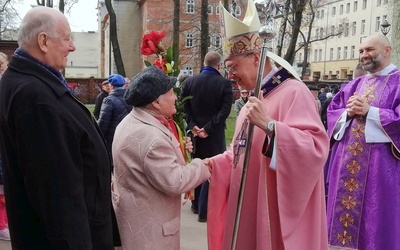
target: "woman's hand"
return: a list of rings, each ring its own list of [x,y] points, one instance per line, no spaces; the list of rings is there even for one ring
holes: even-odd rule
[[[194,152],[193,151],[193,144],[190,137],[186,137],[185,142],[185,149],[190,153]]]

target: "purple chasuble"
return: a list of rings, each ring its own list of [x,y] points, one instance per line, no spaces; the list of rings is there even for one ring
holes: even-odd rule
[[[348,249],[374,250],[381,249],[400,249],[400,161],[398,156],[400,147],[400,73],[396,68],[387,75],[380,76],[368,75],[358,78],[348,84],[334,97],[328,109],[328,133],[331,138],[335,126],[341,115],[345,111],[348,99],[354,94],[364,97],[372,107],[379,108],[379,122],[381,127],[390,139],[391,143],[366,143],[365,133],[366,117],[357,116],[352,119],[342,139],[334,142],[329,163],[327,178],[328,190],[328,205],[327,209],[329,244],[336,247]]]

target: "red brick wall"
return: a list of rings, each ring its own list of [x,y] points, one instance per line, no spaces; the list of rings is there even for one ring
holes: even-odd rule
[[[100,93],[100,89],[99,84],[105,80],[107,79],[102,79],[96,78],[90,77],[92,78],[68,78],[66,79],[69,85],[73,90],[78,99],[84,104],[91,104],[95,103],[96,96]]]

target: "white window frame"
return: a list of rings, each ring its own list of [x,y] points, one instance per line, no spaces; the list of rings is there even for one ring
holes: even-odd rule
[[[187,33],[185,39],[185,44],[186,48],[190,48],[194,47],[194,35],[191,33]]]
[[[355,20],[352,24],[352,36],[356,35],[357,27],[357,23]]]
[[[375,30],[376,32],[380,31],[381,17],[379,16],[377,16],[375,22]]]
[[[195,1],[193,0],[186,0],[186,7],[185,5],[186,14],[194,14],[195,12]]]
[[[208,5],[207,11],[208,15],[212,15],[213,13],[213,6],[212,5]]]
[[[364,34],[365,32],[366,25],[366,21],[365,20],[361,20],[361,33],[359,34]]]

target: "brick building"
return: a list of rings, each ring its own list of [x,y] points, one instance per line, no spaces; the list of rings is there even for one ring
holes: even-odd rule
[[[127,76],[131,77],[141,70],[144,66],[143,60],[153,61],[155,59],[149,58],[144,58],[140,53],[141,40],[144,34],[149,31],[154,30],[158,32],[165,30],[167,34],[162,42],[167,47],[172,45],[173,15],[174,6],[173,1],[157,0],[113,0],[113,6],[117,19],[118,33],[119,43]],[[180,70],[187,73],[197,73],[201,70],[202,63],[200,60],[200,24],[201,0],[180,0],[180,36],[179,40],[180,54]],[[108,15],[105,6],[104,0],[99,0],[99,14],[100,32],[105,32],[102,36],[104,46],[100,57],[104,61],[99,63],[104,66],[105,75],[115,72],[112,57],[109,53],[109,46]],[[222,41],[220,35],[219,12],[219,0],[208,0],[209,44],[209,50],[220,50]],[[247,7],[247,0],[237,0],[235,15],[240,19],[242,19]]]

